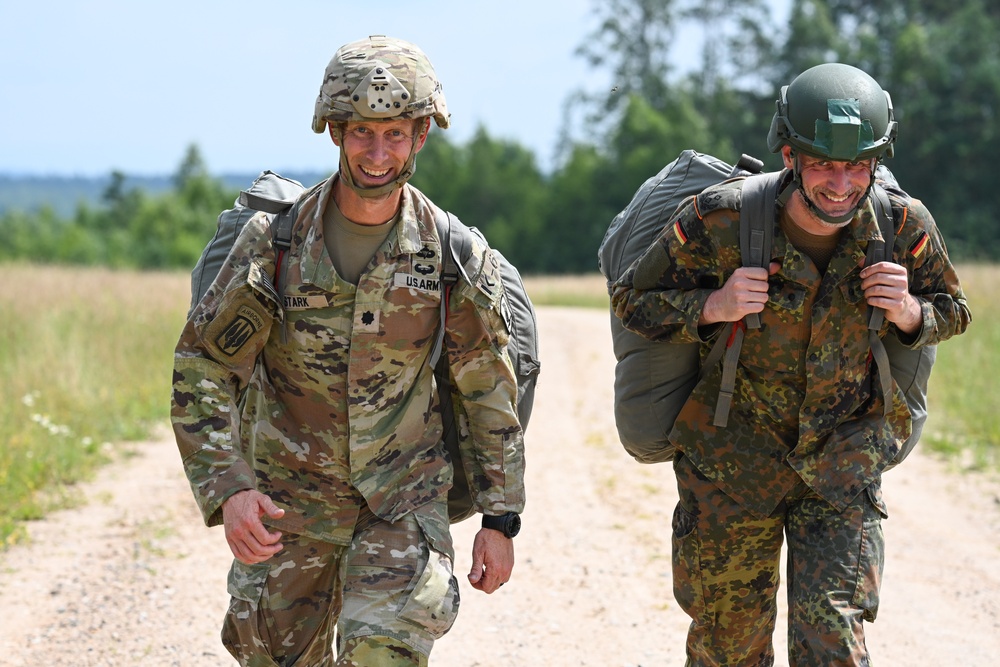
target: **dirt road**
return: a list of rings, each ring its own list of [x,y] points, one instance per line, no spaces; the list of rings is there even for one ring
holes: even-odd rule
[[[676,496],[669,467],[634,464],[617,443],[612,414],[613,361],[605,312],[542,308],[540,314],[543,370],[528,438],[528,502],[522,534],[516,539],[517,563],[512,581],[491,597],[470,588],[466,581],[474,520],[455,526],[463,609],[451,633],[438,643],[430,660],[435,667],[569,667],[580,665],[631,667],[682,665],[686,619],[671,594],[669,518]],[[225,580],[230,558],[221,530],[203,528],[170,438],[135,445],[134,456],[104,470],[95,482],[80,486],[87,503],[30,525],[31,543],[0,555],[0,666],[213,666],[233,664],[217,638],[226,603]],[[919,452],[885,477],[887,558],[879,620],[868,626],[868,642],[876,665],[991,667],[1000,655],[1000,483],[956,473]],[[780,625],[775,637],[779,665],[784,664],[784,628]]]

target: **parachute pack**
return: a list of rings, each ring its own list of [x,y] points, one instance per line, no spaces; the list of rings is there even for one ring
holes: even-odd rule
[[[673,460],[676,448],[668,439],[675,420],[697,382],[709,370],[722,363],[722,383],[714,417],[715,426],[725,427],[734,387],[737,364],[745,329],[760,328],[758,314],[747,315],[741,323],[733,323],[731,334],[721,333],[702,364],[699,343],[657,343],[626,330],[612,311],[610,321],[616,362],[614,415],[620,440],[626,451],[642,464]],[[745,176],[740,215],[740,242],[743,265],[763,267],[770,257],[780,172],[760,173],[763,163],[744,154],[736,165],[687,149],[639,188],[628,205],[612,220],[598,251],[600,268],[610,287],[654,241],[679,205],[708,187],[737,176]],[[869,308],[869,338],[884,394],[891,397],[891,376],[903,392],[911,414],[912,432],[892,463],[903,461],[919,439],[927,414],[927,390],[931,368],[936,358],[936,346],[908,349],[893,334],[882,339],[877,335],[885,313],[881,309]],[[887,168],[879,166],[871,197],[885,244],[870,243],[865,265],[891,259],[895,235],[894,215],[885,188],[906,197]],[[892,402],[886,401],[887,413]]]
[[[436,225],[444,248],[441,281],[442,291],[440,322],[430,362],[434,368],[442,410],[445,452],[453,464],[454,482],[448,497],[450,521],[454,523],[469,517],[476,512],[468,480],[474,473],[476,463],[462,454],[461,442],[469,437],[467,428],[463,433],[456,413],[462,409],[454,391],[443,343],[448,301],[452,287],[461,279],[469,281],[463,267],[471,255],[473,235],[486,242],[480,230],[465,225],[451,214],[435,207]],[[215,278],[245,224],[260,210],[271,215],[271,230],[276,251],[275,281],[279,294],[284,292],[286,263],[283,259],[291,247],[292,229],[297,217],[296,200],[307,190],[302,184],[271,171],[264,171],[241,193],[231,209],[227,209],[219,215],[216,234],[204,249],[191,277],[191,310],[199,302]],[[513,365],[518,386],[517,411],[522,430],[526,430],[531,413],[540,366],[536,315],[517,269],[498,251],[494,249],[506,295],[507,320],[510,327],[510,337],[506,348]]]

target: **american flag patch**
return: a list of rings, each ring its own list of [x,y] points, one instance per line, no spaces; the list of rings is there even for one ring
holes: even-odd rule
[[[688,238],[683,229],[680,220],[677,220],[673,225],[673,232],[678,240],[682,245],[687,242]]]
[[[919,257],[929,244],[929,234],[925,231],[918,240],[911,245],[910,249],[910,253],[914,258]]]

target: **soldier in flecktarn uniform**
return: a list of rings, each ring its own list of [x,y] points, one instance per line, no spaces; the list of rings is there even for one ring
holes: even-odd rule
[[[881,522],[887,515],[881,492],[881,474],[895,462],[911,431],[911,414],[895,380],[885,392],[870,356],[868,306],[885,309],[880,338],[894,337],[910,348],[934,345],[966,330],[971,318],[958,277],[931,214],[920,201],[889,192],[895,231],[892,261],[864,262],[869,243],[883,241],[869,194],[881,159],[891,155],[897,132],[890,97],[870,75],[847,65],[830,63],[806,70],[781,91],[769,136],[769,149],[780,153],[784,164],[770,260],[766,268],[742,267],[739,236],[742,178],[712,186],[677,209],[656,241],[613,286],[612,305],[626,328],[657,341],[703,344],[703,351],[748,313],[759,313],[761,328],[747,332],[739,358],[727,426],[720,428],[712,420],[723,373],[710,371],[695,388],[677,418],[669,438],[679,452],[673,463],[680,496],[672,520],[674,593],[691,620],[687,644],[688,665],[772,665],[781,547],[787,539],[788,647],[790,665],[869,665],[863,622],[876,620],[884,555]]]

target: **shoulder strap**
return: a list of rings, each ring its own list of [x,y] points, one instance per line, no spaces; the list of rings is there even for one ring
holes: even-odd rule
[[[746,177],[743,185],[740,208],[740,247],[743,266],[760,267],[767,268],[773,243],[773,233],[776,209],[776,202],[782,171]],[[757,312],[745,316],[746,326],[755,329],[760,328],[760,320]]]
[[[272,242],[276,250],[275,269],[275,286],[280,298],[283,300],[287,281],[287,263],[284,259],[290,250],[294,227],[297,222],[300,202],[323,186],[325,182],[320,182],[298,195],[296,199],[290,201],[286,200],[281,201],[265,200],[253,203],[264,205],[260,209],[272,215],[271,224]],[[241,202],[249,203],[253,195],[249,192],[242,192],[240,196]]]
[[[287,265],[286,256],[291,246],[292,230],[297,217],[298,207],[293,204],[288,204],[283,208],[272,210],[262,209],[271,215],[270,227],[272,236],[272,243],[275,249],[275,256],[274,283],[279,302],[283,302],[286,288]],[[286,318],[282,318],[281,330],[280,334],[282,343],[287,343]]]
[[[439,325],[429,362],[432,367],[437,367],[441,356],[448,312],[448,304],[451,288],[458,280],[459,276],[456,261],[451,243],[451,214],[436,207],[435,212],[435,221],[441,243],[442,265],[440,278],[441,286],[441,304],[439,310]]]
[[[748,176],[744,181],[741,197],[740,212],[740,246],[743,266],[766,267],[770,259],[776,210],[776,201],[781,178],[781,171]],[[720,335],[705,361],[703,370],[714,367],[722,357],[722,376],[713,423],[720,428],[726,426],[734,392],[737,366],[746,328],[760,329],[759,313],[745,315],[742,321],[733,323],[729,336]]]
[[[865,267],[880,261],[892,261],[892,256],[895,233],[893,215],[887,192],[879,184],[873,184],[871,190],[871,198],[877,223],[884,241],[870,241],[867,249]],[[869,328],[879,329],[884,319],[884,310],[880,308],[869,307]]]
[[[286,284],[287,263],[283,261],[285,255],[291,248],[292,231],[297,217],[298,208],[292,204],[279,211],[274,211],[275,215],[271,224],[273,244],[276,250],[275,271],[276,286],[279,294],[283,297]]]
[[[883,240],[869,242],[866,254],[865,267],[880,261],[892,261],[895,236],[894,222],[891,205],[886,190],[874,182],[871,189],[871,198],[876,218]],[[884,401],[884,414],[888,416],[892,405],[892,386],[891,367],[887,352],[879,333],[884,320],[884,309],[868,306],[868,325],[871,353],[879,372],[879,378]]]
[[[464,261],[472,251],[466,228],[453,217],[451,213],[434,206],[435,222],[441,243],[442,267],[440,279],[441,289],[440,323],[429,362],[436,367],[443,349],[443,342],[451,291],[452,288],[463,276],[467,282],[471,282],[465,272]]]

